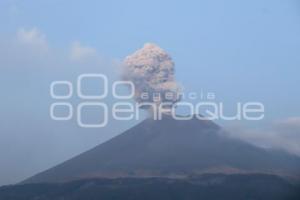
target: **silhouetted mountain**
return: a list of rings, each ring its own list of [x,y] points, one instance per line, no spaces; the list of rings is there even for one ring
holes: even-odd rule
[[[26,183],[67,181],[84,178],[105,177],[109,178],[124,177],[184,177],[194,174],[200,174],[208,172],[235,173],[251,173],[255,172],[266,173],[273,173],[283,175],[298,176],[300,172],[300,161],[299,157],[276,151],[271,151],[257,147],[242,141],[226,137],[221,128],[217,125],[210,121],[199,120],[194,116],[192,120],[181,121],[173,119],[171,116],[165,115],[162,120],[147,119],[134,127],[106,142],[84,153],[57,166],[36,175],[24,181]]]
[[[299,185],[292,185],[283,179],[273,175],[254,174],[240,175],[205,174],[197,177],[181,179],[159,178],[129,178],[107,179],[87,179],[63,183],[48,183],[30,184],[0,187],[0,200],[92,200],[97,200],[101,199],[108,200],[196,200],[202,199],[209,200],[232,200],[236,199],[255,200],[300,200],[299,193],[300,189]]]

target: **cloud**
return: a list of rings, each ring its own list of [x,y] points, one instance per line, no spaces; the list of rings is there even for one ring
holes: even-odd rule
[[[116,70],[121,71],[117,68],[117,64],[113,63],[113,59],[107,56],[103,56],[94,48],[82,45],[80,41],[75,41],[70,44],[63,44],[58,47],[53,46],[47,39],[47,35],[35,26],[30,28],[18,28],[13,36],[0,37],[0,54],[1,64],[0,68],[18,68],[26,66],[34,68],[38,67],[38,68],[51,66],[51,68],[60,66],[67,67],[71,66],[73,67],[79,67],[83,70],[89,71],[92,69],[106,73],[112,73],[117,74]],[[106,66],[115,66],[109,68]]]
[[[288,118],[283,120],[277,121],[273,123],[267,127],[262,129],[247,129],[239,127],[232,127],[228,128],[228,134],[232,137],[241,139],[251,143],[258,146],[266,148],[272,148],[277,149],[284,150],[290,153],[295,154],[300,156],[300,117],[294,117]]]
[[[48,45],[45,34],[42,33],[39,29],[35,28],[28,29],[20,28],[17,32],[17,39],[19,43],[29,47],[34,48],[37,50],[47,51],[48,49]]]
[[[134,84],[135,88],[135,99],[138,103],[149,102],[154,102],[158,104],[163,103],[169,103],[171,107],[179,100],[178,95],[180,89],[179,85],[175,80],[175,65],[170,55],[165,51],[158,46],[154,44],[150,43],[146,43],[143,48],[140,49],[125,58],[124,62],[122,79],[126,81],[130,81]],[[145,93],[149,95],[149,98],[142,98],[142,94],[146,94]],[[158,93],[160,98],[155,100],[154,97]],[[166,98],[167,94],[172,98]],[[148,109],[147,107],[144,108]]]
[[[90,58],[96,57],[97,53],[97,52],[94,48],[86,46],[83,46],[80,42],[76,41],[75,43],[74,41],[71,47],[70,54],[70,60],[73,61],[84,61]]]
[[[300,117],[292,117],[288,118],[284,120],[277,122],[278,125],[282,127],[288,127],[299,128],[300,130]]]

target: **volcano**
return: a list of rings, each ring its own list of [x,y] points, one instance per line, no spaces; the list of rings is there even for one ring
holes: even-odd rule
[[[146,119],[137,125],[121,134],[104,143],[65,162],[38,174],[24,181],[23,183],[52,182],[62,182],[80,179],[93,178],[148,177],[166,177],[171,178],[191,176],[206,173],[264,173],[288,176],[299,177],[300,171],[300,158],[281,151],[270,150],[257,147],[240,140],[231,138],[227,136],[222,128],[211,121],[200,120],[194,116],[189,120],[176,120],[171,116],[166,115],[160,120]]]

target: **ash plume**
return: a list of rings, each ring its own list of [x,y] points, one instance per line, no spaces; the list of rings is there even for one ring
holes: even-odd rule
[[[179,84],[175,80],[175,76],[174,63],[171,58],[169,54],[158,46],[154,44],[150,43],[146,43],[143,47],[132,54],[126,57],[123,64],[123,72],[122,79],[127,81],[131,81],[135,87],[135,100],[139,103],[153,103],[153,102],[157,105],[164,103],[168,104],[168,107],[172,107],[176,102],[180,100],[180,90]],[[146,109],[150,108],[146,106],[140,108]]]

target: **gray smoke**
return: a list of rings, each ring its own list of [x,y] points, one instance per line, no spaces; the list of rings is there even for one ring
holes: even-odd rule
[[[147,43],[140,49],[125,58],[123,68],[123,80],[130,81],[134,84],[135,88],[135,99],[138,103],[153,102],[157,104],[161,104],[163,102],[167,102],[171,107],[181,98],[179,97],[180,89],[179,84],[175,81],[174,72],[174,63],[168,53],[155,44]],[[143,107],[146,109],[148,107]]]
[[[292,117],[283,120],[277,121],[271,124],[268,124],[266,128],[255,129],[240,127],[233,127],[227,128],[228,130],[227,134],[232,137],[244,140],[260,147],[280,149],[300,156],[300,117]]]

